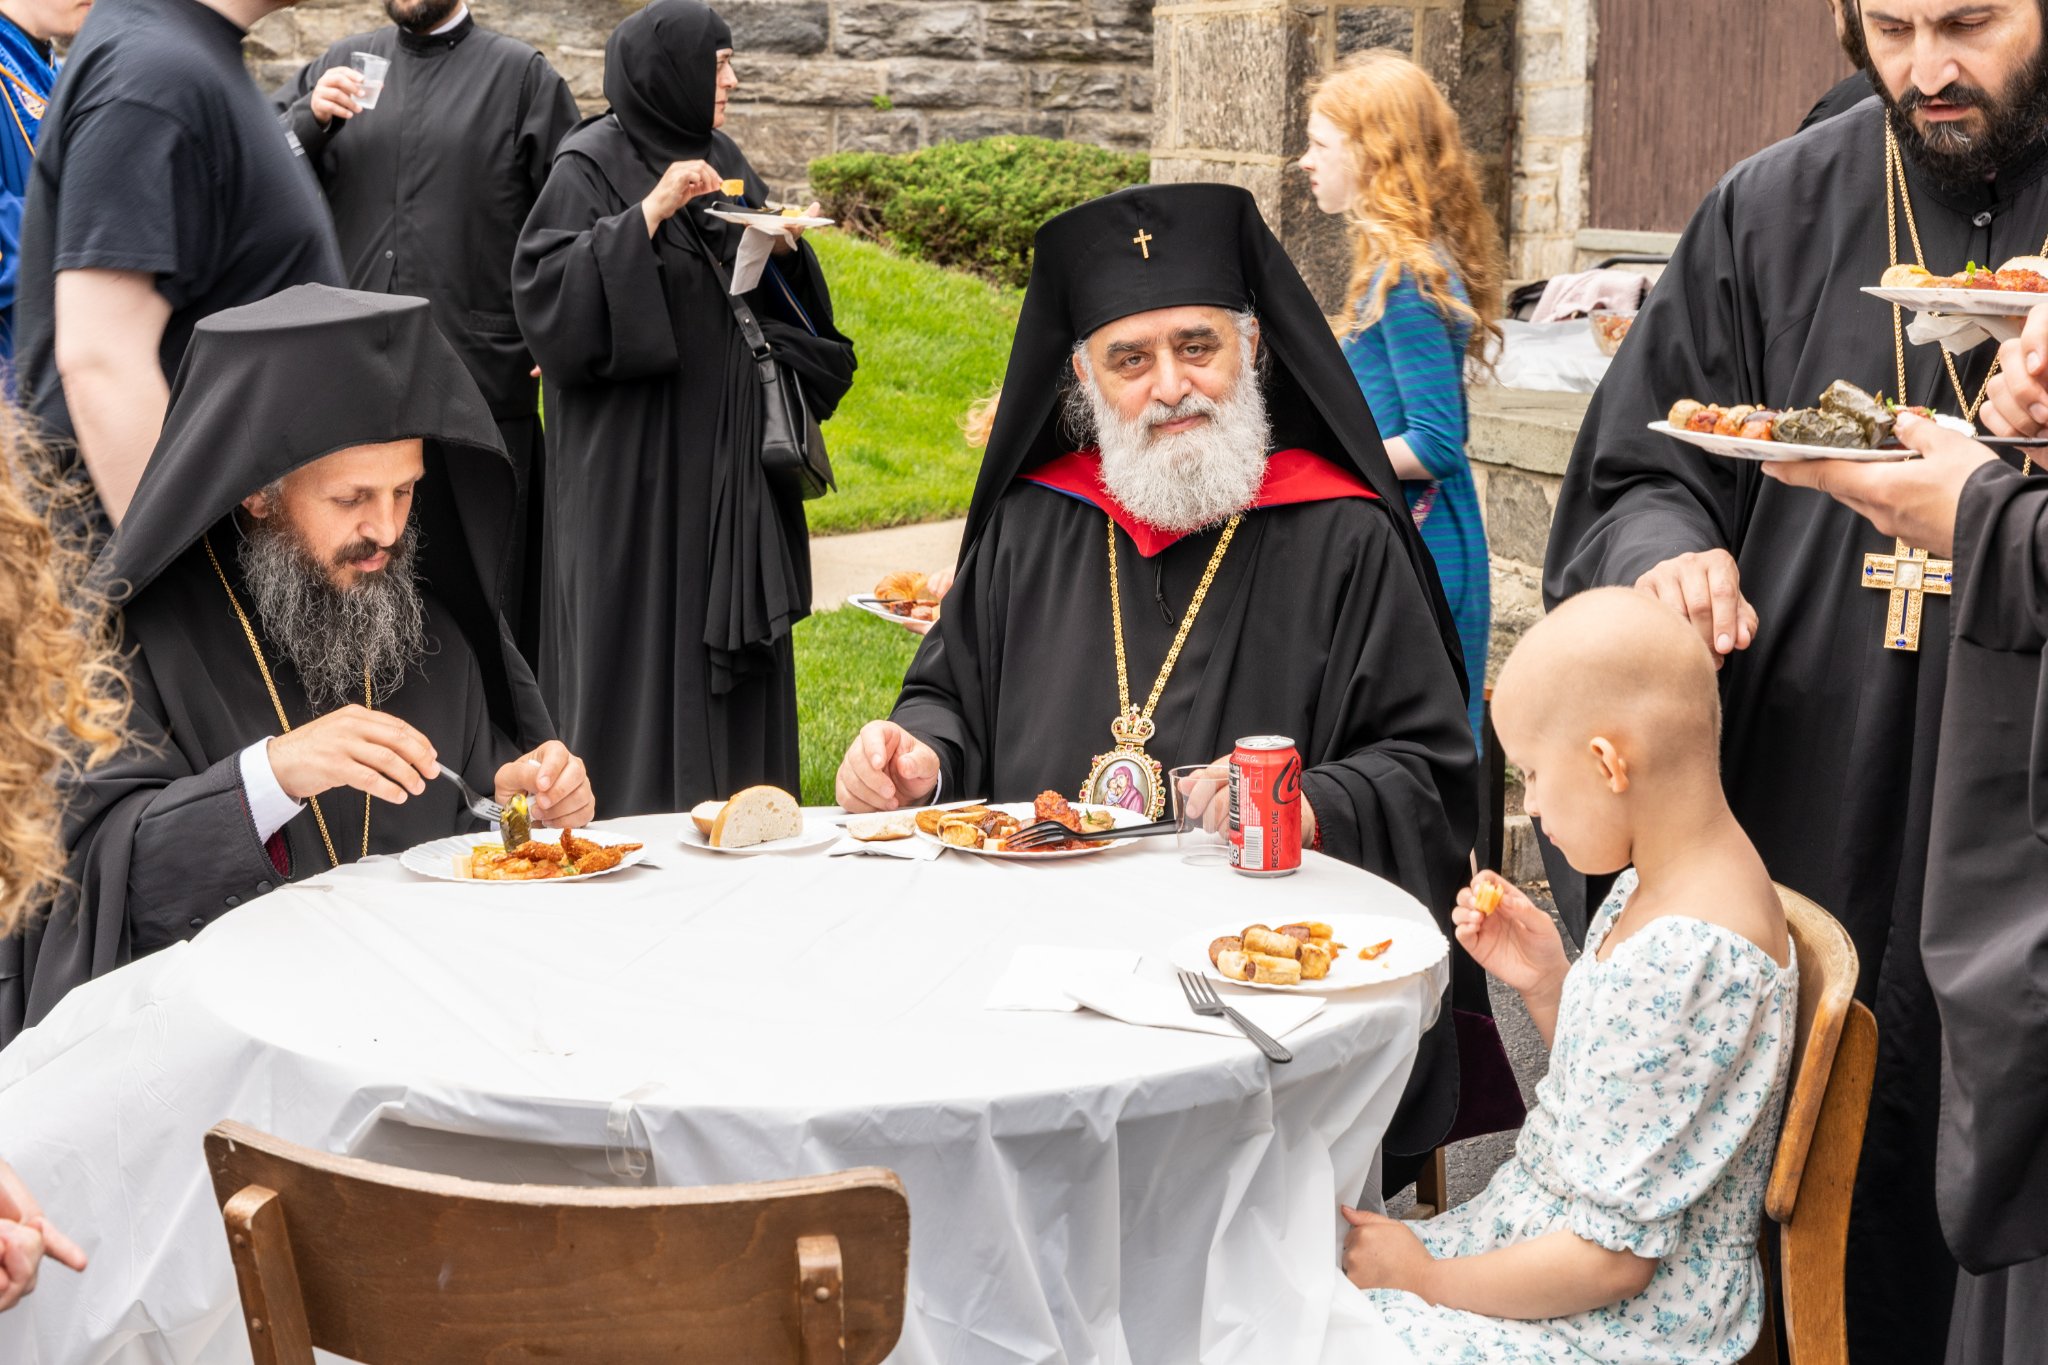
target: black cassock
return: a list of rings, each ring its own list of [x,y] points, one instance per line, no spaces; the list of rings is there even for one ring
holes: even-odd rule
[[[1154,715],[1159,731],[1146,750],[1166,768],[1227,757],[1239,736],[1276,733],[1293,738],[1303,757],[1303,796],[1316,811],[1323,852],[1394,880],[1441,916],[1461,882],[1471,822],[1450,817],[1470,810],[1472,749],[1461,688],[1390,519],[1366,500],[1344,498],[1248,511],[1220,566]],[[942,618],[917,651],[892,718],[941,754],[943,792],[993,800],[1028,800],[1047,788],[1078,798],[1095,756],[1114,747],[1109,728],[1119,709],[1110,609],[1105,512],[1067,493],[1020,481],[995,507],[991,520],[962,560]],[[1119,527],[1119,577],[1132,701],[1142,705],[1222,532],[1216,528],[1180,539],[1148,560]],[[1390,1151],[1413,1152],[1439,1139],[1449,1111],[1431,1103],[1403,1120],[1423,1135],[1413,1144],[1390,1132]]]
[[[1943,719],[1921,944],[1943,1027],[1942,1112],[1937,1190],[1943,1228],[1961,1266],[1948,1359],[1955,1365],[2011,1365],[2048,1360],[2048,550],[2048,485],[1994,465],[1973,475],[1961,497],[1956,538],[1957,591],[1947,707]]]
[[[543,691],[569,745],[600,775],[601,810],[609,814],[678,810],[758,782],[796,790],[799,778],[794,675],[789,629],[810,610],[809,544],[801,503],[770,488],[760,464],[761,397],[751,358],[701,242],[730,270],[741,233],[692,206],[650,240],[639,203],[657,179],[609,115],[571,134],[523,234],[514,283],[521,324],[544,370],[550,431],[547,509],[548,579],[543,606]],[[815,254],[803,243],[796,254],[775,259],[749,299],[783,360],[798,370],[816,415],[827,415],[852,379],[852,348],[832,329],[830,301]],[[731,139],[713,133],[708,159],[724,176],[746,180],[748,201],[759,205],[768,193]],[[796,325],[793,298],[820,337]]]
[[[134,699],[130,741],[114,759],[73,782],[66,811],[67,883],[48,915],[0,947],[0,1044],[42,1018],[74,986],[197,932],[285,881],[314,876],[332,866],[310,806],[282,827],[281,869],[254,826],[237,759],[244,748],[280,732],[273,705],[230,599],[204,549],[208,540],[258,634],[261,619],[238,579],[239,499],[332,450],[413,436],[424,440],[425,470],[413,509],[424,538],[414,565],[427,590],[429,652],[398,689],[374,704],[422,730],[444,762],[487,791],[498,767],[550,733],[537,690],[494,605],[495,574],[512,521],[513,477],[476,387],[431,323],[424,301],[305,285],[201,322],[173,392],[165,429],[130,514],[101,561],[107,582],[127,586],[121,614]],[[481,826],[464,811],[454,784],[437,781],[401,805],[372,804],[369,851],[386,853]],[[361,792],[337,788],[319,801],[341,862],[361,856],[365,803]],[[314,718],[292,666],[266,640],[264,653],[288,719],[297,727]]]
[[[1859,292],[1887,268],[1882,105],[1861,104],[1753,157],[1729,173],[1699,209],[1589,410],[1558,503],[1544,579],[1549,602],[1595,585],[1624,584],[1677,553],[1725,547],[1739,558],[1742,590],[1760,614],[1756,640],[1723,668],[1724,778],[1731,805],[1777,880],[1811,897],[1845,923],[1862,959],[1859,995],[1874,1008],[1879,1028],[1878,1068],[1852,1218],[1847,1281],[1851,1354],[1862,1365],[1939,1359],[1955,1273],[1934,1212],[1934,1141],[1938,1104],[1939,1025],[1917,949],[1949,633],[1948,599],[1928,595],[1918,653],[1883,649],[1888,594],[1863,587],[1864,555],[1893,552],[1894,541],[1821,493],[1772,483],[1751,463],[1721,459],[1644,429],[1676,400],[1809,406],[1835,378],[1892,395],[1896,388],[1891,308]],[[1937,274],[2038,251],[2048,227],[2048,160],[2039,146],[1977,193],[1959,199],[1908,168],[1920,239]],[[1908,400],[1953,414],[1959,406],[1936,347],[1906,345]],[[1584,881],[1552,865],[1561,907],[1584,929]],[[1957,359],[1964,386],[1973,399],[1993,357],[1988,346]],[[1910,236],[1901,214],[1899,250],[1910,261]]]
[[[437,324],[482,390],[514,465],[523,508],[511,553],[522,570],[508,575],[506,613],[530,662],[536,661],[541,558],[539,502],[530,493],[542,485],[544,457],[532,360],[514,317],[509,276],[518,233],[544,185],[555,150],[580,115],[564,80],[535,48],[465,21],[443,35],[415,35],[391,26],[341,39],[279,89],[272,99],[303,146],[328,198],[350,288],[428,298]],[[347,67],[358,50],[392,62],[377,106],[323,128],[311,114],[310,93],[329,68]]]

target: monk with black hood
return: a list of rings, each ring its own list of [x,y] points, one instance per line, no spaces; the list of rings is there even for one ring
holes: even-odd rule
[[[1127,189],[1062,214],[1041,227],[999,408],[970,509],[956,581],[916,655],[891,718],[865,727],[840,766],[839,799],[850,808],[887,808],[943,796],[1028,801],[1044,790],[1161,813],[1170,800],[1153,768],[1215,762],[1242,736],[1281,733],[1301,750],[1304,821],[1320,851],[1392,879],[1446,919],[1464,875],[1476,817],[1475,765],[1456,635],[1433,568],[1415,532],[1370,412],[1320,310],[1243,189],[1181,183]],[[1424,1046],[1387,1150],[1417,1154],[1444,1137],[1460,1090],[1448,1008]],[[1486,1012],[1482,980],[1459,1005]]]
[[[604,86],[611,110],[569,134],[521,238],[514,268],[514,299],[522,331],[543,369],[549,442],[542,687],[568,741],[604,773],[607,812],[678,810],[759,782],[796,789],[799,772],[791,627],[808,612],[811,591],[806,527],[800,499],[771,485],[761,463],[763,405],[757,371],[725,293],[743,230],[709,214],[725,179],[744,182],[744,203],[760,207],[769,192],[730,137],[716,130],[733,87],[727,24],[694,0],[657,0],[621,23],[608,43]],[[802,242],[770,259],[759,285],[744,296],[780,360],[802,385],[814,417],[826,418],[852,382],[853,346],[833,328],[831,302],[815,255]]]
[[[100,563],[120,607],[134,701],[131,744],[122,755],[78,779],[67,817],[67,884],[53,910],[23,938],[0,945],[0,1040],[39,1020],[75,985],[179,940],[279,886],[359,858],[478,828],[452,782],[430,780],[444,763],[483,792],[537,791],[543,815],[577,819],[591,804],[581,766],[554,740],[535,685],[494,603],[514,511],[514,478],[487,404],[421,299],[302,286],[201,322],[173,389],[167,423],[133,508]]]

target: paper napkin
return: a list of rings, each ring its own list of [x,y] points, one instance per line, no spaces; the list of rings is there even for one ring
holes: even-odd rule
[[[1088,1009],[1136,1025],[1179,1029],[1233,1037],[1243,1036],[1228,1019],[1195,1015],[1177,982],[1152,980],[1136,976],[1091,975],[1069,979],[1065,987],[1067,994]],[[1224,995],[1224,1003],[1276,1039],[1302,1026],[1322,1010],[1326,1001],[1319,996],[1243,992]]]
[[[983,1008],[993,1010],[1017,1010],[1078,1011],[1082,1006],[1066,992],[1066,983],[1080,977],[1129,977],[1139,966],[1140,953],[1128,949],[1089,949],[1058,946],[1024,945],[1016,948],[1004,973],[993,985]]]

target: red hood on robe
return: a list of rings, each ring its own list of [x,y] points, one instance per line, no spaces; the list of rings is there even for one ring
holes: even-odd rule
[[[1021,474],[1018,478],[1073,496],[1101,509],[1130,536],[1142,557],[1152,558],[1183,538],[1186,533],[1163,530],[1139,519],[1112,497],[1100,479],[1100,451],[1092,449],[1065,454]],[[1377,495],[1355,474],[1305,449],[1278,450],[1268,457],[1264,479],[1252,506],[1259,508],[1347,498],[1377,499]]]

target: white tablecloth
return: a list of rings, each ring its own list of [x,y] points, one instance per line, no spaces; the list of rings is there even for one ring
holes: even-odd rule
[[[0,1148],[94,1260],[84,1277],[52,1266],[23,1308],[0,1317],[0,1362],[246,1362],[234,1280],[199,1141],[210,1124],[232,1117],[313,1147],[490,1179],[681,1184],[758,1180],[875,1164],[899,1172],[912,1205],[912,1269],[899,1362],[1279,1362],[1316,1356],[1341,1234],[1335,1203],[1358,1198],[1444,980],[1438,973],[1346,994],[1287,1040],[1294,1062],[1272,1067],[1244,1041],[1124,1025],[1095,1015],[985,1011],[982,1001],[1018,944],[1100,945],[1139,948],[1158,974],[1173,941],[1210,924],[1373,912],[1428,922],[1423,908],[1390,884],[1314,854],[1296,877],[1261,880],[1179,862],[1169,839],[1034,867],[948,854],[932,863],[810,855],[740,858],[681,848],[676,816],[614,822],[654,848],[651,865],[570,887],[430,883],[378,859],[248,903],[196,938],[85,987],[0,1056]]]

